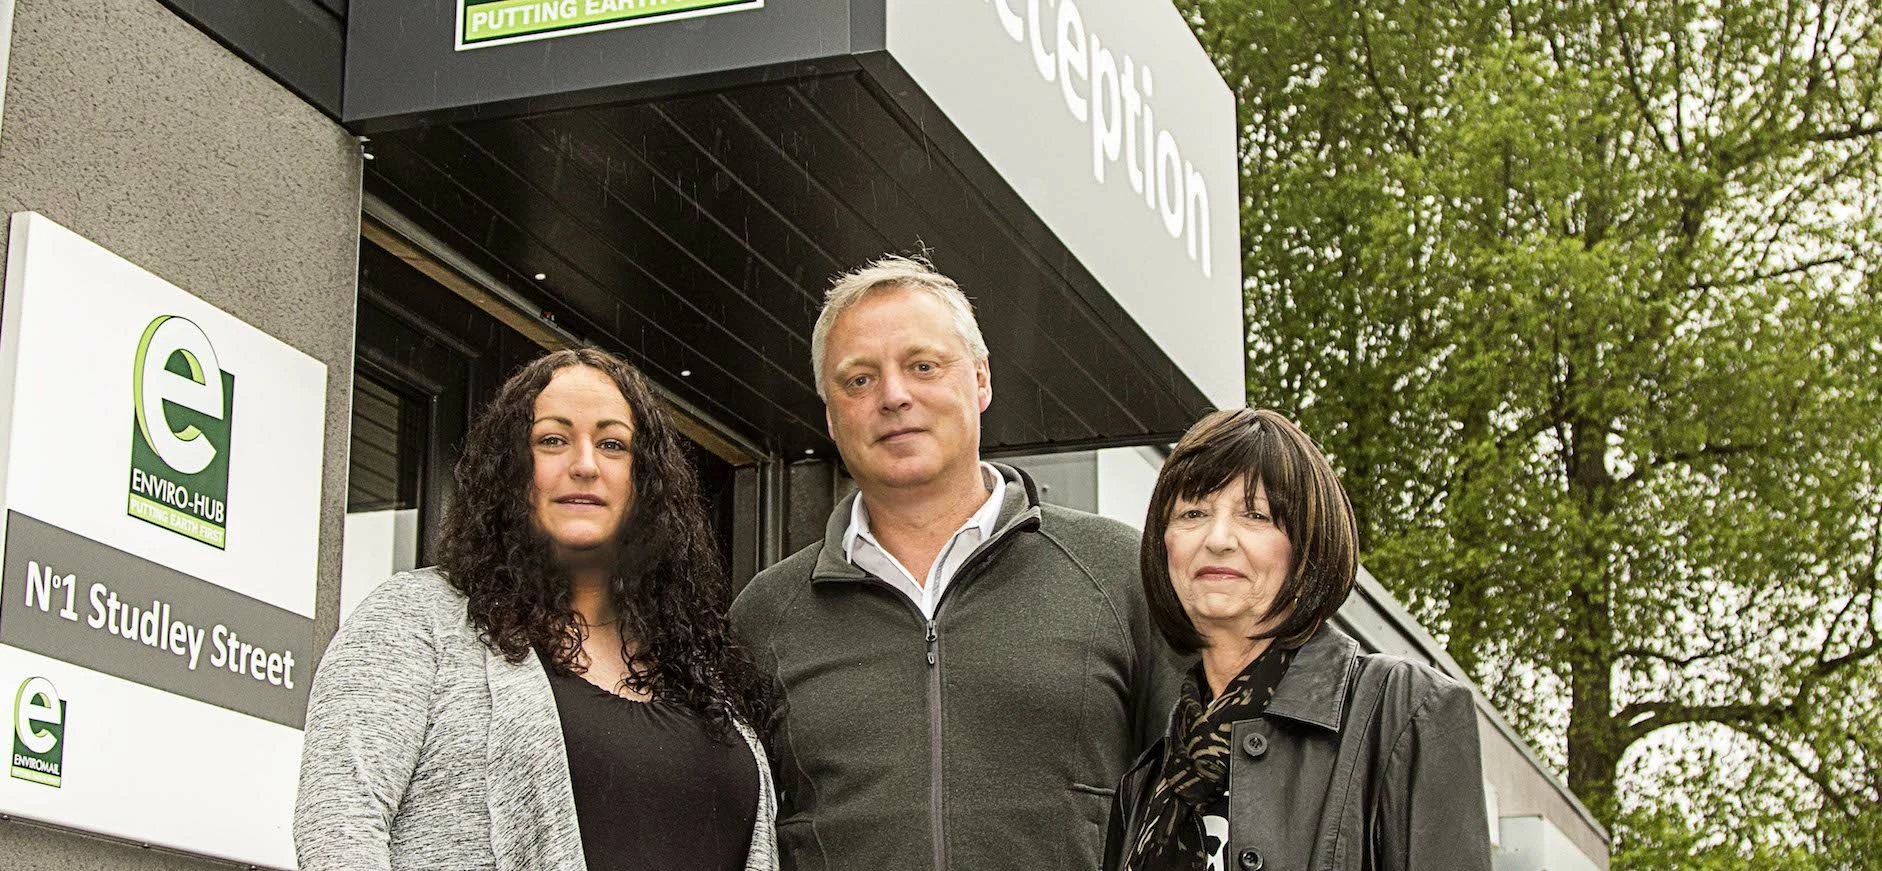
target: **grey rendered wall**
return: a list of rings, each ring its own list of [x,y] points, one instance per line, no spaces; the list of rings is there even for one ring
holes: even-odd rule
[[[326,456],[323,486],[317,636],[329,637],[337,607],[352,369],[361,165],[356,141],[326,117],[153,0],[17,0],[0,133],[0,214],[33,209],[326,363],[328,369]],[[31,858],[27,866],[44,870],[226,868],[222,863],[183,858],[8,821],[0,824],[0,855]]]
[[[1610,843],[1607,835],[1588,820],[1585,809],[1571,802],[1559,783],[1542,774],[1534,758],[1507,724],[1480,709],[1479,723],[1485,779],[1496,792],[1497,812],[1501,818],[1541,817],[1561,831],[1571,844],[1600,871],[1610,869]]]
[[[1097,514],[1099,505],[1098,494],[1100,484],[1098,455],[1096,451],[1078,451],[1069,453],[998,457],[998,460],[1021,469],[1031,476],[1039,487],[1041,499],[1048,503]]]

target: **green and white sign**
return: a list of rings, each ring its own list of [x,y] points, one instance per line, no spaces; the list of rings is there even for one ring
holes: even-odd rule
[[[67,714],[66,704],[50,681],[42,677],[31,677],[22,682],[15,696],[14,713],[14,738],[10,769],[12,777],[56,788],[61,785],[64,727]]]
[[[132,377],[135,432],[132,439],[129,514],[217,548],[225,547],[229,448],[234,396],[234,375],[221,369],[213,346],[201,328],[184,318],[162,314],[151,321],[142,334],[135,353]]]
[[[10,776],[0,778],[0,813],[258,867],[293,868],[291,820],[313,650],[327,374],[322,363],[37,213],[12,216],[0,326],[0,692],[12,692]]]
[[[761,8],[764,0],[458,0],[456,46],[458,50],[666,21]]]

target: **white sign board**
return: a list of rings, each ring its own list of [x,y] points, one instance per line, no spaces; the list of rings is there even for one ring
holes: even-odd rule
[[[4,118],[4,95],[10,51],[12,24],[14,13],[14,0],[0,0],[0,118]]]
[[[897,61],[1102,285],[1217,406],[1238,407],[1245,403],[1240,266],[1236,114],[1233,96],[1177,11],[1169,3],[1138,0],[887,0],[887,47]]]
[[[0,813],[265,867],[294,867],[290,826],[311,668],[326,387],[325,365],[35,213],[13,215],[0,331],[0,540],[0,699],[6,700],[8,770],[0,773]]]

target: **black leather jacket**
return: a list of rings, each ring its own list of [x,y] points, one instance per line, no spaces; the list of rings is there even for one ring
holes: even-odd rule
[[[1475,705],[1470,689],[1426,666],[1392,656],[1361,653],[1356,641],[1326,626],[1300,648],[1263,716],[1233,724],[1228,846],[1223,854],[1228,871],[1490,871],[1491,857]],[[1161,740],[1144,753],[1120,782],[1111,814],[1103,868],[1122,871],[1155,783],[1165,745]]]

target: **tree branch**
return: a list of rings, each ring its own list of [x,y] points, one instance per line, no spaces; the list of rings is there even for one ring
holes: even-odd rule
[[[1675,18],[1671,41],[1671,55],[1673,66],[1672,86],[1673,94],[1672,107],[1674,116],[1673,139],[1678,149],[1678,153],[1684,155],[1687,151],[1687,127],[1685,115],[1686,53],[1688,45],[1690,21],[1682,14],[1687,8],[1683,5],[1675,5]]]
[[[1621,724],[1625,743],[1630,744],[1660,729],[1691,723],[1716,723],[1736,728],[1747,727],[1753,724],[1782,722],[1793,710],[1791,702],[1777,703],[1717,705],[1687,705],[1671,702],[1636,702],[1622,708],[1617,717]]]
[[[1701,459],[1714,459],[1761,450],[1767,446],[1761,442],[1754,443],[1715,443],[1702,445],[1694,450],[1672,452],[1650,460],[1619,481],[1622,484],[1629,484],[1644,479],[1650,472],[1666,465],[1688,463]]]
[[[1682,668],[1701,661],[1740,652],[1750,645],[1749,639],[1736,643],[1685,656],[1678,656],[1642,647],[1628,647],[1619,649],[1616,653],[1618,658],[1629,658],[1652,659]]]
[[[1847,254],[1817,258],[1810,261],[1799,263],[1777,270],[1749,275],[1727,282],[1697,282],[1690,287],[1694,290],[1713,290],[1725,287],[1738,287],[1795,275],[1828,265],[1843,265],[1848,263],[1850,258]]]
[[[1854,647],[1848,652],[1840,656],[1819,660],[1817,664],[1805,678],[1806,686],[1812,685],[1846,667],[1860,663],[1876,656],[1882,649],[1882,644],[1872,640],[1871,643]]]
[[[1388,121],[1397,137],[1412,155],[1417,155],[1420,149],[1396,111],[1398,107],[1384,85],[1375,65],[1374,54],[1369,35],[1369,27],[1363,12],[1358,17],[1359,21],[1358,34],[1361,43],[1363,67],[1368,80],[1378,95],[1381,106]]]
[[[1608,0],[1607,4],[1624,63],[1628,88],[1644,125],[1665,153],[1677,154],[1655,122],[1650,105],[1640,84],[1638,60],[1629,40],[1624,20],[1616,0]]]
[[[1805,141],[1824,143],[1846,141],[1882,135],[1882,123],[1870,124],[1853,123],[1847,127],[1816,131],[1805,136]]]
[[[1855,171],[1873,165],[1875,157],[1866,146],[1855,151],[1827,172],[1804,179],[1786,191],[1778,203],[1766,211],[1764,218],[1748,220],[1749,225],[1761,227],[1761,232],[1753,235],[1762,237],[1762,242],[1754,237],[1749,244],[1758,245],[1760,249],[1754,262],[1767,262],[1780,242],[1788,238],[1788,233],[1796,224],[1798,215],[1812,193],[1829,188]],[[1736,250],[1743,251],[1746,246],[1739,246]]]
[[[1795,770],[1807,779],[1845,816],[1853,816],[1850,800],[1821,772],[1820,766],[1814,767],[1807,765],[1790,747],[1758,727],[1738,728],[1741,733],[1751,738],[1776,754]]]
[[[1868,622],[1868,632],[1874,642],[1876,623],[1877,586],[1882,580],[1878,578],[1877,568],[1882,562],[1882,534],[1872,533],[1864,564],[1854,573],[1861,581],[1863,589],[1851,595],[1828,624],[1824,646],[1819,653],[1818,661],[1820,666],[1828,660],[1824,656],[1838,635],[1838,630],[1855,606],[1866,598],[1862,615]],[[1852,637],[1861,638],[1864,631],[1852,628]],[[1882,521],[1882,512],[1877,519]]]
[[[1687,723],[1711,722],[1742,729],[1753,725],[1781,723],[1806,703],[1817,684],[1838,672],[1866,661],[1882,653],[1882,641],[1872,640],[1869,644],[1856,647],[1841,656],[1820,659],[1803,676],[1789,699],[1781,702],[1748,703],[1721,705],[1691,705],[1665,701],[1633,703],[1623,707],[1617,715],[1626,744],[1630,744],[1660,729]]]

